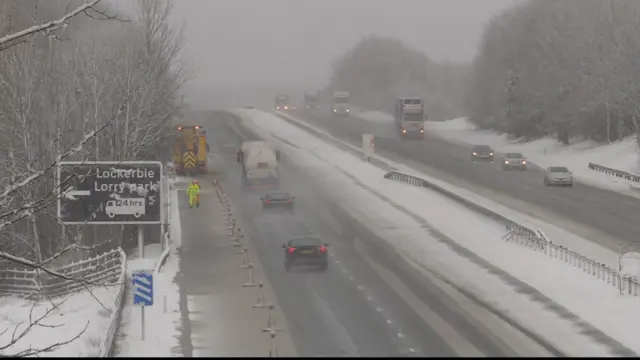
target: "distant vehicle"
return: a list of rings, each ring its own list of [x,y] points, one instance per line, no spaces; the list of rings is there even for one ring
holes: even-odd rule
[[[424,138],[424,119],[425,121],[424,106],[421,98],[398,98],[395,105],[394,112],[394,117],[396,125],[400,134],[404,138]]]
[[[305,93],[304,100],[304,105],[305,109],[310,109],[308,110],[314,109],[318,109],[320,106],[319,95],[316,93]]]
[[[544,186],[550,186],[559,185],[572,187],[574,181],[573,176],[571,172],[568,168],[560,166],[552,166],[547,168],[544,180]]]
[[[333,93],[332,102],[332,112],[334,116],[344,116],[349,115],[351,110],[350,105],[350,93],[343,91],[337,91]]]
[[[494,152],[492,148],[487,145],[475,145],[472,150],[471,158],[474,163],[478,161],[488,161],[492,163],[494,162]]]
[[[328,254],[327,250],[328,244],[322,242],[320,238],[313,236],[306,236],[304,237],[296,238],[289,240],[287,244],[282,245],[282,247],[285,251],[285,261],[284,265],[287,272],[294,266],[319,266],[323,272],[328,269]]]
[[[505,155],[502,167],[503,170],[517,169],[522,170],[526,170],[527,166],[527,162],[525,157],[520,153],[507,153]]]
[[[242,166],[242,178],[244,189],[263,188],[277,188],[279,185],[278,152],[268,143],[264,141],[244,141],[237,155],[237,160]]]
[[[291,109],[291,106],[289,102],[289,97],[286,95],[277,95],[275,99],[275,109],[280,111],[289,110]]]
[[[272,193],[267,193],[261,198],[262,204],[262,209],[265,210],[265,209],[280,208],[285,209],[291,212],[294,212],[294,204],[295,196],[291,196],[290,194],[282,192],[277,193],[271,192]]]

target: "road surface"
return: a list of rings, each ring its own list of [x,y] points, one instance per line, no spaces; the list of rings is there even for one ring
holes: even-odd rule
[[[418,275],[417,269],[411,274],[403,264],[401,271],[398,259],[358,238],[359,233],[342,218],[338,217],[309,177],[286,163],[280,163],[281,188],[296,196],[295,215],[261,210],[259,193],[244,193],[240,187],[240,169],[235,160],[235,151],[243,140],[228,125],[238,119],[224,112],[204,114],[199,120],[208,130],[213,150],[212,164],[226,191],[237,205],[245,230],[252,239],[266,275],[272,285],[285,317],[299,356],[305,357],[324,356],[335,357],[358,356],[392,357],[413,356],[518,356],[549,354],[546,350],[528,340],[520,343],[508,338],[515,330],[496,325],[495,333],[500,333],[504,338],[497,336],[465,309],[456,306],[457,302],[430,279]],[[324,273],[306,269],[297,269],[289,273],[285,272],[283,264],[284,256],[281,246],[290,238],[305,234],[317,234],[330,244],[330,268]],[[251,140],[246,133],[244,139]]]
[[[335,118],[316,113],[297,112],[291,115],[330,132],[333,136],[361,147],[362,133],[372,133],[376,138],[376,151],[390,153],[409,161],[424,164],[450,176],[444,180],[463,181],[477,188],[485,189],[525,203],[531,204],[551,214],[541,220],[550,220],[563,227],[582,236],[615,250],[621,242],[632,244],[640,242],[640,224],[637,220],[637,214],[640,214],[640,203],[637,199],[614,192],[576,183],[573,188],[545,187],[543,183],[544,174],[542,169],[532,165],[526,172],[511,171],[503,172],[497,162],[493,164],[473,163],[470,159],[471,148],[449,142],[437,136],[427,134],[424,140],[404,140],[400,139],[392,124],[376,123],[353,117]],[[571,222],[571,227],[563,226]]]

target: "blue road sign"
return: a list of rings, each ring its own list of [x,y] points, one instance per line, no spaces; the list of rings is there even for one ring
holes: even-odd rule
[[[132,274],[133,296],[133,304],[141,306],[153,306],[153,274],[148,272],[137,272]]]

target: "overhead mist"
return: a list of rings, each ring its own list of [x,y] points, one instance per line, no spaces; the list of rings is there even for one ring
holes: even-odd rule
[[[174,2],[174,19],[177,24],[185,23],[186,46],[185,55],[197,73],[189,85],[189,102],[195,106],[268,106],[272,104],[274,94],[278,92],[288,93],[293,98],[300,97],[304,91],[321,89],[328,85],[333,71],[332,64],[364,37],[372,35],[397,39],[416,51],[425,55],[434,61],[471,62],[484,26],[490,18],[512,4],[514,0],[400,0],[392,1],[348,0],[231,0],[225,1],[181,0]]]

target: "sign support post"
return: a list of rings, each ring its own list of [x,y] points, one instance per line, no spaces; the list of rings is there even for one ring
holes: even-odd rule
[[[138,249],[138,254],[140,259],[144,259],[144,230],[142,225],[138,225],[137,228]]]
[[[145,305],[141,306],[141,340],[144,341],[145,339]]]

